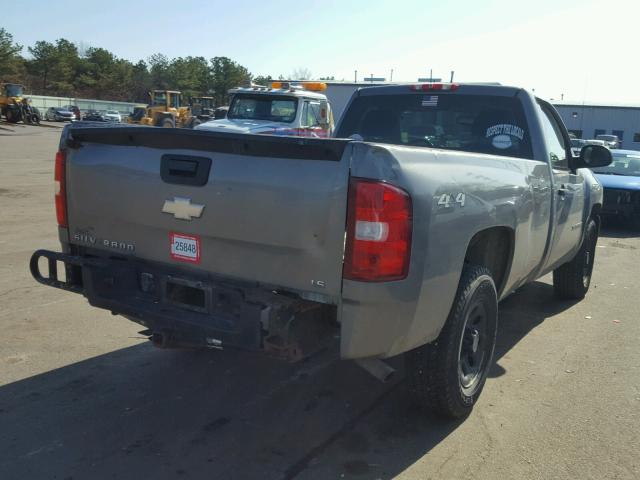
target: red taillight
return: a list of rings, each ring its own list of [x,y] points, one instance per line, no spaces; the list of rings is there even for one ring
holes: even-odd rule
[[[57,221],[58,225],[62,227],[68,227],[67,215],[66,194],[66,177],[65,173],[66,159],[66,153],[63,149],[56,153],[55,162],[54,178],[55,182],[55,201]]]
[[[448,83],[427,83],[425,84],[416,84],[410,85],[410,89],[414,91],[454,91],[459,88],[459,84]]]
[[[402,189],[379,181],[357,178],[352,178],[349,189],[349,195],[347,221],[347,234],[343,275],[345,279],[364,281],[387,281],[403,279],[408,273],[410,256],[412,216],[410,195]]]

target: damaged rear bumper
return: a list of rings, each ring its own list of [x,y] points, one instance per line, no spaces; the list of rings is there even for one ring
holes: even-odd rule
[[[31,257],[30,268],[33,277],[42,284],[84,295],[91,305],[122,315],[147,327],[150,337],[159,347],[183,347],[235,348],[265,352],[292,361],[299,360],[336,342],[338,337],[335,306],[317,303],[250,284],[223,279],[210,275],[128,257],[107,257],[100,253],[75,255],[38,249]]]

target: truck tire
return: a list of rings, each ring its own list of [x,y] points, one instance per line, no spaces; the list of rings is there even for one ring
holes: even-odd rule
[[[175,128],[175,124],[172,118],[164,118],[159,121],[159,126],[163,128]]]
[[[598,230],[597,225],[594,219],[590,218],[587,223],[583,241],[579,250],[572,260],[560,266],[553,271],[553,280],[554,292],[557,297],[563,299],[583,299],[589,288],[591,279],[595,255],[596,244],[598,237]]]
[[[21,119],[19,114],[16,110],[12,109],[7,109],[6,112],[6,118],[9,123],[18,123]]]
[[[498,320],[498,307],[496,286],[487,267],[465,264],[452,308],[445,324],[438,338],[433,342],[417,348],[407,353],[405,357],[407,375],[412,396],[418,405],[430,409],[440,416],[455,419],[465,417],[470,413],[484,386],[488,372],[491,366],[495,348]]]

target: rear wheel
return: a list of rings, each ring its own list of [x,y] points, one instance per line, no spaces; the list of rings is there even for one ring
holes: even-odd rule
[[[497,293],[490,271],[485,267],[473,265],[465,265],[451,312],[437,340],[406,353],[407,374],[412,395],[418,404],[428,408],[442,416],[452,418],[462,418],[470,413],[485,384],[487,374],[491,366],[495,347],[498,319]]]
[[[562,265],[553,271],[553,279],[554,291],[557,297],[564,299],[582,299],[586,294],[590,285],[595,256],[595,252],[598,235],[597,225],[594,219],[590,218],[587,223],[583,242],[578,252],[572,260]]]
[[[7,109],[6,114],[6,118],[8,122],[13,123],[17,123],[20,121],[20,117],[19,113],[15,110],[11,109]]]
[[[164,118],[160,120],[159,125],[160,127],[165,128],[175,128],[175,124],[172,118]]]
[[[200,119],[194,117],[190,125],[190,128],[194,128],[202,123]]]

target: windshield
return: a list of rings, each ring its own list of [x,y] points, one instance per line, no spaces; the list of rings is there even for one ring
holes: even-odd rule
[[[571,139],[571,147],[578,148],[580,148],[588,144],[587,143],[585,140],[579,139]]]
[[[606,141],[614,141],[618,138],[616,136],[610,135],[598,135],[596,138],[596,139]]]
[[[154,92],[153,98],[152,105],[157,106],[162,106],[166,105],[167,101],[166,93],[164,92]]]
[[[11,97],[18,97],[22,96],[23,91],[23,87],[21,85],[11,84],[7,84],[9,85],[5,85],[5,90],[6,96]]]
[[[280,96],[254,95],[236,95],[231,104],[227,117],[231,119],[267,120],[276,122],[291,123],[295,119],[297,110],[297,99],[292,97]]]
[[[432,147],[525,158],[533,158],[528,130],[521,103],[514,97],[446,93],[442,94],[364,95],[356,98],[346,112],[337,135],[341,138],[357,135],[368,141],[423,147]]]
[[[117,111],[111,110],[109,110],[105,113],[113,115],[118,115],[119,113]]]
[[[640,176],[640,151],[636,154],[628,154],[614,153],[612,154],[613,160],[609,166],[592,169],[594,173],[630,176]]]

